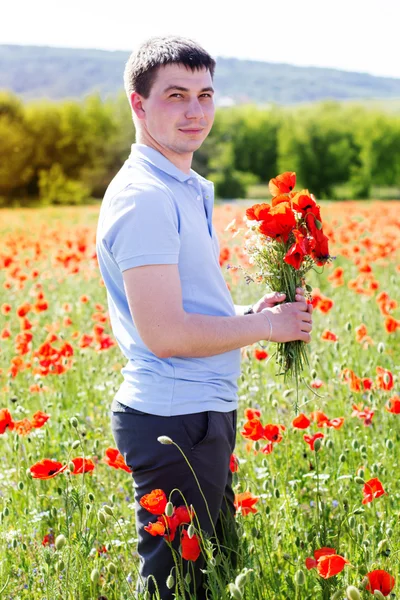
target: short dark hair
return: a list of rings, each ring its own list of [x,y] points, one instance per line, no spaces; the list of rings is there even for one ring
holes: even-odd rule
[[[205,68],[209,70],[213,79],[216,62],[202,47],[192,40],[175,36],[164,36],[162,37],[153,37],[144,42],[140,47],[131,54],[125,66],[124,79],[125,90],[129,98],[133,90],[145,98],[149,97],[159,67],[170,64],[182,64],[193,71]]]

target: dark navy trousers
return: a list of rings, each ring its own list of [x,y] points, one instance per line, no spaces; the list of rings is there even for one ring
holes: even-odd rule
[[[232,488],[232,474],[229,467],[231,455],[235,445],[237,410],[225,413],[213,411],[166,417],[147,414],[125,406],[114,400],[111,415],[111,426],[116,445],[131,469],[134,483],[136,523],[140,561],[140,576],[137,586],[139,592],[143,590],[143,584],[147,585],[152,596],[155,590],[150,575],[156,580],[161,600],[172,600],[175,590],[166,587],[166,581],[174,564],[171,549],[161,536],[152,536],[143,527],[158,518],[140,506],[139,500],[154,489],[162,489],[168,496],[175,488],[182,493],[188,505],[193,505],[202,530],[212,539],[215,531],[222,547],[235,540],[234,495]],[[207,597],[203,587],[204,577],[200,569],[204,568],[204,560],[201,555],[196,562],[183,561],[184,566],[192,575],[192,588],[190,597],[202,600]],[[173,445],[163,445],[156,439],[163,435],[171,438],[183,451],[195,472],[207,502],[212,522],[193,474],[178,449]],[[186,504],[179,491],[174,491],[171,500],[175,507]],[[180,542],[178,531],[172,546],[178,549]],[[230,542],[225,538],[227,530]]]

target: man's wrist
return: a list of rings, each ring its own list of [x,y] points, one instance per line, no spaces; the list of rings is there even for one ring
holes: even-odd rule
[[[250,306],[245,310],[244,310],[243,314],[246,315],[250,314],[254,314],[253,306],[252,305]]]

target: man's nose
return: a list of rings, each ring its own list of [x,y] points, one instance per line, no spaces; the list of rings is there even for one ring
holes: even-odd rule
[[[204,116],[204,112],[202,107],[201,104],[197,98],[195,98],[190,100],[186,110],[186,117],[189,118],[198,118]]]

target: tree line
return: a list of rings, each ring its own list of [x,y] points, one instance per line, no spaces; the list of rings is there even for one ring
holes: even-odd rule
[[[281,107],[276,105],[266,108],[248,105],[217,109],[213,130],[194,156],[192,168],[215,183],[216,198],[244,198],[249,185],[266,183],[279,173],[290,170],[297,172],[298,188],[307,187],[319,198],[333,198],[338,185],[347,184],[351,198],[369,198],[372,186],[400,186],[400,119],[398,115],[354,105],[347,105],[334,101],[326,101],[304,107]],[[0,206],[51,204],[82,204],[93,198],[101,199],[108,184],[128,156],[135,134],[128,101],[123,93],[115,99],[102,101],[98,94],[87,96],[83,101],[67,100],[61,102],[37,101],[24,104],[20,98],[10,92],[1,92],[0,97]]]

